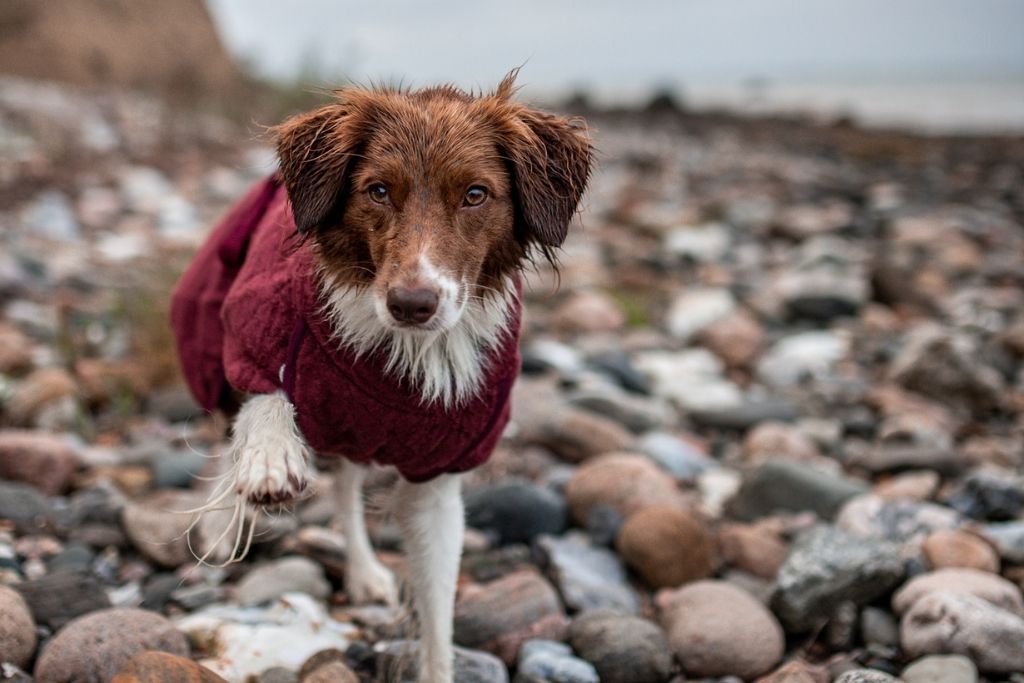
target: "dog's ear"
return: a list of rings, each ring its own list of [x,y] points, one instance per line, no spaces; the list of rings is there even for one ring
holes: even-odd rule
[[[583,194],[590,174],[593,152],[586,128],[581,120],[565,118],[507,102],[513,91],[514,72],[501,83],[494,97],[506,105],[503,129],[503,151],[509,160],[515,196],[517,234],[540,245],[544,251],[560,246],[566,238],[569,225]]]
[[[308,233],[340,220],[343,210],[348,177],[351,172],[355,156],[362,143],[358,114],[351,106],[341,103],[326,106],[308,113],[293,117],[272,130],[276,143],[280,172],[288,193],[298,233]]]

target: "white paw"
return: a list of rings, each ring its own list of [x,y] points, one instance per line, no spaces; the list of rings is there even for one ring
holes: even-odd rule
[[[234,487],[237,494],[255,506],[271,506],[290,503],[299,498],[308,488],[313,472],[309,450],[295,424],[293,407],[281,393],[251,398],[243,407],[235,423],[235,436],[229,453],[234,463]]]
[[[375,558],[368,561],[358,562],[349,561],[345,579],[345,588],[351,601],[356,604],[381,603],[391,606],[398,606],[398,593],[396,581],[391,571],[386,568]]]

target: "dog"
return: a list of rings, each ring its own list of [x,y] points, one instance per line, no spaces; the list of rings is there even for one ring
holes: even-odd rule
[[[402,535],[412,600],[420,624],[419,680],[424,683],[451,683],[453,669],[452,622],[464,527],[459,474],[487,461],[509,418],[509,392],[518,373],[522,270],[538,258],[554,261],[587,186],[594,151],[583,122],[540,111],[515,101],[515,70],[491,94],[472,94],[448,85],[415,90],[383,87],[339,89],[332,103],[272,128],[280,167],[233,208],[198,253],[172,295],[171,317],[185,378],[202,406],[234,415],[225,478],[207,509],[228,507],[237,513],[220,537],[248,546],[242,542],[245,505],[257,510],[294,502],[302,496],[314,471],[313,455],[342,457],[337,501],[347,544],[346,591],[354,602],[399,600],[394,577],[375,557],[364,525],[362,487],[370,465],[392,466],[401,475],[390,505]]]

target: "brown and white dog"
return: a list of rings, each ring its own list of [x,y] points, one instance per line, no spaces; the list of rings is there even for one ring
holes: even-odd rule
[[[291,249],[308,251],[312,269],[296,276],[268,273],[269,290],[233,286],[226,303],[238,298],[241,317],[222,312],[226,350],[247,330],[276,293],[293,286],[288,278],[309,277],[330,336],[354,366],[376,361],[387,378],[411,391],[417,403],[398,420],[381,411],[389,433],[401,444],[402,430],[425,414],[436,431],[458,422],[468,410],[495,410],[485,428],[499,431],[507,418],[507,394],[516,371],[500,389],[488,386],[498,350],[510,343],[514,360],[519,316],[519,271],[537,255],[550,259],[565,237],[590,173],[592,147],[581,124],[513,101],[515,71],[491,94],[475,96],[449,86],[415,90],[347,88],[337,91],[337,102],[291,119],[274,129],[289,220],[267,219],[291,233]],[[374,556],[363,522],[362,485],[369,463],[396,464],[402,476],[391,505],[402,534],[411,590],[421,629],[420,682],[449,683],[452,679],[452,616],[464,525],[458,472],[481,460],[433,465],[413,446],[404,446],[419,469],[411,470],[378,455],[354,457],[342,447],[339,508],[348,545],[347,590],[354,601],[397,601],[394,578]],[[348,410],[324,398],[301,403],[307,383],[320,381],[295,345],[316,334],[300,324],[294,334],[267,321],[255,329],[282,364],[260,371],[225,371],[232,388],[250,394],[234,418],[228,486],[219,491],[217,503],[232,495],[256,507],[293,501],[302,494],[312,473],[311,450],[321,451],[311,433]],[[198,310],[178,301],[179,341],[196,338],[187,328]],[[467,435],[473,447],[490,451],[494,442]],[[260,231],[244,249],[258,250]],[[482,396],[498,396],[490,403],[474,404]],[[342,391],[334,381],[323,391]],[[264,207],[273,205],[271,187]],[[218,246],[223,267],[225,246]]]

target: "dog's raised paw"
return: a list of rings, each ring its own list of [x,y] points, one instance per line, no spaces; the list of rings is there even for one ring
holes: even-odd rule
[[[236,455],[237,467],[235,485],[236,492],[254,506],[271,507],[293,503],[300,498],[308,488],[312,472],[308,451],[303,443],[289,436],[256,434],[248,436]]]

